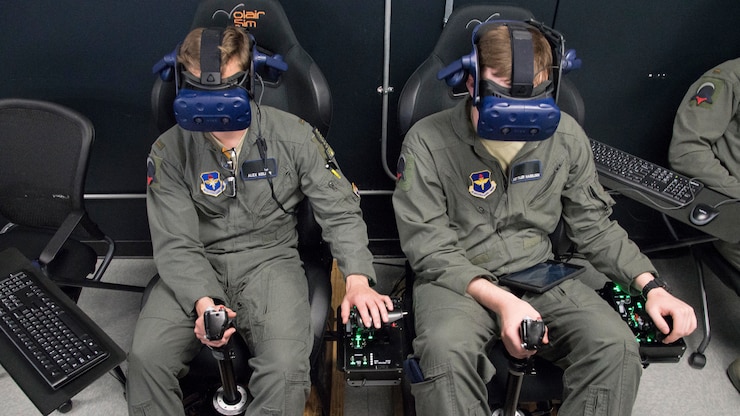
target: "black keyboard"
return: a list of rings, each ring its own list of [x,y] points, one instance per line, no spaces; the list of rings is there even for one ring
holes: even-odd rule
[[[107,357],[109,353],[101,347],[102,343],[90,334],[58,303],[35,281],[36,277],[21,271],[10,275],[0,280],[0,328],[34,368],[54,390],[73,380]]]
[[[657,197],[664,201],[676,206],[681,206],[691,203],[698,193],[703,187],[702,183],[620,150],[591,139],[591,145],[598,173],[628,186],[632,189],[648,195]]]

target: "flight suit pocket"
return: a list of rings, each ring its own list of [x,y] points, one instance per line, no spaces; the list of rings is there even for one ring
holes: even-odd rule
[[[588,395],[586,403],[586,407],[584,413],[585,416],[607,416],[609,406],[609,396],[607,388],[600,386],[590,386],[588,389]]]
[[[296,193],[299,186],[299,182],[297,174],[290,166],[278,166],[279,173],[276,177],[268,179],[261,179],[246,181],[243,182],[248,189],[248,192],[255,192],[248,198],[254,203],[251,205],[257,207],[256,215],[261,218],[270,217],[274,211],[280,209],[278,203],[282,204],[287,209],[294,204],[288,204],[289,199]]]

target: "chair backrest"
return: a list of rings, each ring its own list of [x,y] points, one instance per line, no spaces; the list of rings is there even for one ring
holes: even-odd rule
[[[255,81],[255,97],[260,103],[281,109],[301,117],[319,130],[323,135],[327,135],[332,115],[332,101],[328,83],[319,67],[299,43],[282,7],[277,0],[203,0],[198,5],[191,28],[236,26],[246,28],[255,38],[258,50],[270,56],[280,55],[289,68],[277,77],[266,73],[262,75],[263,82]],[[163,81],[157,77],[152,93],[152,111],[159,130],[163,132],[175,124],[172,106],[176,92],[174,82]]]
[[[94,137],[94,127],[86,117],[61,105],[44,101],[12,98],[0,100],[0,196],[0,215],[11,222],[20,225],[51,229],[58,229],[72,211],[84,211],[84,188],[90,150]]]
[[[408,79],[401,92],[398,105],[398,115],[400,132],[403,136],[415,122],[426,116],[454,106],[458,101],[467,97],[468,93],[463,86],[452,89],[445,82],[437,79],[437,73],[452,62],[471,52],[472,47],[471,40],[473,30],[479,23],[497,19],[525,20],[535,18],[530,11],[518,7],[502,5],[471,5],[454,9],[431,54],[415,71]],[[576,119],[579,123],[583,124],[585,113],[582,98],[572,84],[564,76],[560,81],[560,91],[558,99],[558,106]]]
[[[84,190],[89,157],[94,137],[93,124],[78,112],[57,104],[36,99],[0,99],[0,196],[0,215],[9,222],[0,233],[0,248],[14,247],[22,252],[26,257],[35,261],[54,279],[83,280],[94,271],[93,280],[100,280],[114,254],[115,244],[90,218],[84,206]],[[107,249],[102,262],[97,266],[98,254],[86,241],[105,242]],[[76,301],[80,287],[64,290]]]

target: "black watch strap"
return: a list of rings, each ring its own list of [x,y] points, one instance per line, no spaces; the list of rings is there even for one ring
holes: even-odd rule
[[[643,286],[641,293],[643,298],[647,301],[647,296],[649,292],[653,289],[658,288],[662,288],[669,292],[668,286],[665,281],[657,277],[652,280]]]

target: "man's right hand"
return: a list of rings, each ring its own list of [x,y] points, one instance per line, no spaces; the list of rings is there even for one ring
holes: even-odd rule
[[[196,301],[195,309],[197,316],[197,318],[195,322],[194,333],[196,337],[203,344],[213,348],[218,348],[227,344],[229,339],[237,330],[233,327],[227,328],[223,336],[220,340],[208,340],[205,329],[204,318],[205,311],[210,308],[217,309],[222,308],[227,312],[227,316],[230,320],[236,318],[236,313],[229,308],[222,305],[218,306],[214,303],[213,299],[209,297],[204,297]]]
[[[525,319],[542,320],[541,314],[529,304],[483,277],[477,277],[470,282],[467,292],[483,306],[489,309],[498,315],[501,329],[501,339],[508,353],[514,358],[525,359],[535,354],[537,350],[527,350],[522,345],[523,341],[520,334],[521,323]],[[546,327],[542,343],[545,344],[549,343],[547,329]]]

